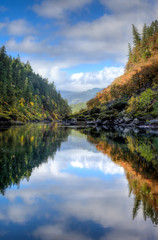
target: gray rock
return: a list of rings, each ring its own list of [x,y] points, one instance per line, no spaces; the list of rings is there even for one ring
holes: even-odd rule
[[[117,120],[116,118],[114,121],[114,125],[115,123],[117,125],[119,122],[118,118]]]
[[[147,116],[143,116],[139,117],[139,120],[144,121],[149,121],[153,119],[154,118],[150,115],[145,115]]]
[[[110,124],[109,123],[109,122],[110,121],[106,120],[101,124],[106,125]]]
[[[132,123],[132,124],[137,125],[141,124],[140,123],[140,120],[136,118],[135,118]]]
[[[132,119],[128,117],[124,117],[123,119],[125,123],[128,123],[132,121]]]
[[[158,126],[158,119],[154,119],[153,121],[152,119],[149,123],[149,124],[154,126]]]
[[[87,123],[86,121],[87,125],[95,125],[97,123],[94,121],[87,121]]]
[[[153,119],[155,120],[151,120],[150,123],[151,124],[158,124],[158,119]]]
[[[96,122],[97,125],[102,125],[102,121],[99,119],[97,119]]]
[[[124,121],[125,120],[121,118],[120,120],[119,118],[119,124],[122,124]]]

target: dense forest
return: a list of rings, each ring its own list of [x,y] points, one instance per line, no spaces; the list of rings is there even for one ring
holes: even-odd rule
[[[34,73],[29,63],[30,62],[25,63],[21,62],[20,57],[14,58],[6,54],[5,46],[0,47],[0,120],[18,120],[24,122],[38,120],[51,120],[60,118],[71,112],[71,110],[66,100],[62,99],[61,95],[56,90],[54,83],[49,83],[47,79],[43,79],[40,75]]]
[[[152,22],[150,26],[144,25],[141,35],[133,24],[132,26],[133,40],[133,49],[129,43],[128,46],[128,61],[125,68],[125,73],[121,76],[115,79],[111,85],[101,91],[92,99],[87,102],[87,109],[81,110],[78,114],[72,115],[72,117],[94,121],[98,120],[103,121],[115,121],[121,122],[123,117],[130,118],[131,122],[135,118],[141,118],[141,120],[147,121],[158,117],[158,50],[158,20]]]

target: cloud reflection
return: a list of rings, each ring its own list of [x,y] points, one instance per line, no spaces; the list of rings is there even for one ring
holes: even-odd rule
[[[39,168],[35,168],[28,183],[24,180],[21,184],[19,190],[13,188],[6,191],[5,196],[10,205],[4,204],[3,208],[0,212],[0,222],[8,222],[8,227],[10,223],[23,224],[27,224],[31,239],[35,238],[43,240],[56,240],[60,239],[65,240],[71,239],[80,240],[91,240],[93,234],[94,226],[98,229],[104,229],[101,235],[95,239],[105,240],[121,239],[138,240],[147,240],[151,235],[153,240],[158,234],[157,228],[151,228],[150,220],[143,221],[142,216],[138,211],[138,217],[132,222],[133,199],[128,197],[127,181],[123,173],[123,169],[114,164],[109,157],[101,153],[90,150],[89,145],[77,149],[73,143],[77,137],[69,138],[69,142],[65,142],[55,156],[54,161],[50,157],[47,163],[42,164]],[[74,172],[69,172],[69,168],[94,169],[113,176],[112,178],[101,178],[96,173],[89,177],[82,177],[82,175],[78,175]],[[83,228],[74,228],[72,227],[75,222],[83,225],[87,224],[87,229]],[[84,139],[78,138],[77,144],[81,143]],[[31,222],[37,222],[33,229]]]

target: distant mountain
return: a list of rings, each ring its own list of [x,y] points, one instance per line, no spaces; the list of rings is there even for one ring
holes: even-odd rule
[[[61,90],[60,92],[62,97],[67,100],[70,105],[73,104],[75,104],[86,102],[95,97],[97,93],[101,91],[103,89],[99,88],[94,88],[89,90],[81,92],[64,91]]]

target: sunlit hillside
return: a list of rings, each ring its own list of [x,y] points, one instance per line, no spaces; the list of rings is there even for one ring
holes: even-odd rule
[[[133,41],[134,45],[133,49],[129,43],[129,52],[128,56],[129,56],[127,64],[126,63],[125,73],[121,76],[115,79],[112,84],[108,87],[99,92],[96,97],[90,100],[87,105],[89,109],[101,106],[106,103],[113,100],[120,99],[125,99],[129,100],[133,96],[139,95],[142,92],[149,88],[153,88],[153,89],[157,88],[158,80],[158,24],[157,20],[148,27],[145,24],[141,35],[138,32],[135,26],[133,24]]]

